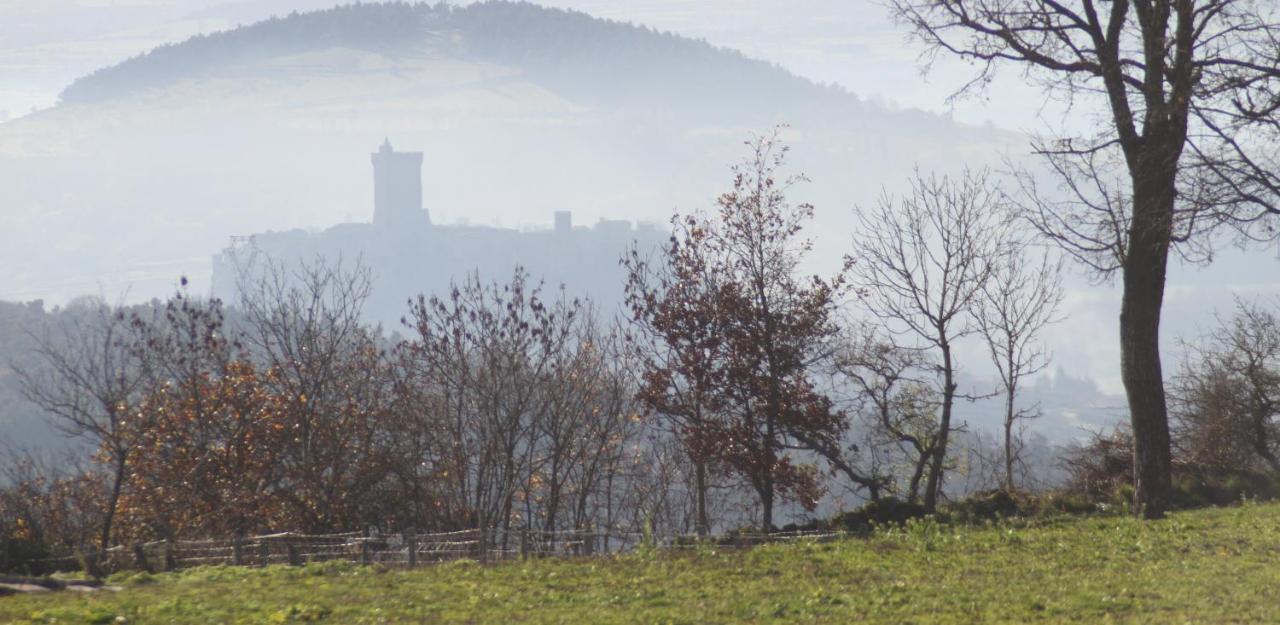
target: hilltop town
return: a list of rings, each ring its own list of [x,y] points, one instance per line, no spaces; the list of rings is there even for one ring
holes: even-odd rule
[[[506,280],[515,266],[524,267],[532,277],[555,289],[563,285],[567,296],[589,295],[602,311],[611,314],[621,301],[624,275],[618,265],[619,258],[634,244],[642,250],[656,249],[667,234],[654,223],[602,219],[592,226],[574,225],[571,210],[554,211],[552,228],[543,229],[518,229],[479,225],[434,223],[423,201],[422,152],[396,151],[388,138],[371,156],[374,185],[372,221],[361,223],[342,223],[316,233],[300,229],[238,236],[213,259],[213,293],[227,300],[235,299],[237,278],[243,273],[263,271],[267,259],[287,265],[298,262],[359,263],[372,271],[376,284],[365,313],[374,320],[395,324],[407,298],[417,293],[443,294],[453,281],[477,272],[483,280]]]

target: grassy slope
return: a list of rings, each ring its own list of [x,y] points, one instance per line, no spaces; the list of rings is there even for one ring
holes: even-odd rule
[[[770,546],[747,552],[702,551],[680,555],[642,554],[585,561],[542,561],[485,567],[459,562],[413,571],[383,571],[345,567],[205,568],[129,586],[124,592],[0,598],[0,623],[90,622],[167,623],[255,623],[319,621],[333,623],[739,623],[803,622],[948,623],[1100,622],[1211,623],[1280,622],[1280,504],[1180,513],[1163,522],[1142,524],[1121,517],[1069,520],[1033,528],[941,528],[926,524],[865,539],[815,545]]]

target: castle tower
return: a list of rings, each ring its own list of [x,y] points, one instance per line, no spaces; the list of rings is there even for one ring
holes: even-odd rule
[[[572,231],[572,211],[562,210],[554,212],[554,231],[558,233],[566,234]]]
[[[429,215],[423,206],[421,176],[423,156],[422,152],[395,152],[387,138],[378,151],[370,154],[374,170],[374,225],[381,227],[402,227],[430,223]]]

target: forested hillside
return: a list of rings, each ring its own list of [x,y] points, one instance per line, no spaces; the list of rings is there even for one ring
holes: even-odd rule
[[[742,109],[743,100],[754,101],[745,110],[757,112],[782,108],[845,113],[858,101],[842,88],[816,85],[779,67],[700,41],[640,26],[599,19],[580,12],[544,8],[529,3],[501,1],[462,6],[396,3],[346,5],[318,12],[297,13],[163,47],[78,79],[60,94],[65,103],[93,103],[147,89],[164,87],[191,77],[294,54],[339,47],[389,54],[417,54],[428,48],[445,50],[450,55],[520,68],[537,81],[557,90],[564,89],[589,102],[637,106],[676,102],[688,112],[725,115]]]

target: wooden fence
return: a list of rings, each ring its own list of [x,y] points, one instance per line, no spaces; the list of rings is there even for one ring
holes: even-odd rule
[[[662,537],[633,533],[590,529],[555,531],[519,530],[500,532],[471,529],[451,532],[385,534],[352,532],[333,534],[282,533],[258,536],[221,539],[153,541],[112,547],[97,559],[88,550],[36,562],[45,571],[87,570],[102,575],[125,570],[168,571],[203,565],[264,566],[270,564],[298,565],[337,560],[359,564],[413,567],[436,562],[464,559],[482,562],[552,557],[577,557],[628,552],[646,544],[658,549],[723,548],[743,548],[771,542],[790,541],[829,541],[842,535],[835,532],[791,532],[764,534],[735,533],[712,537],[685,535]]]

